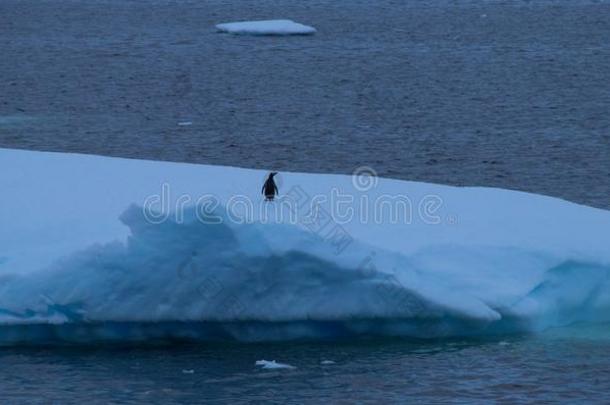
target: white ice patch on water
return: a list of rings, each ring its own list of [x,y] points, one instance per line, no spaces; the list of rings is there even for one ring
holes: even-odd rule
[[[294,369],[297,368],[291,365],[277,362],[275,360],[271,361],[263,360],[258,360],[254,365],[259,366],[264,369]]]
[[[291,35],[308,35],[313,34],[317,31],[315,28],[295,22],[291,20],[284,19],[282,20],[273,20],[251,21],[224,23],[216,25],[216,27],[219,31],[233,34],[252,35],[274,35],[278,36]]]

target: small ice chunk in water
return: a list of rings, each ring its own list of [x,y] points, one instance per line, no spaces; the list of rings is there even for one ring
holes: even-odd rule
[[[183,122],[178,122],[178,126],[191,126],[192,124],[192,122],[190,121],[181,121]]]
[[[258,366],[260,366],[264,369],[294,369],[297,368],[293,366],[288,364],[279,363],[274,360],[272,361],[262,360],[260,360],[255,363]]]
[[[195,372],[194,370],[190,369],[183,369],[182,372],[184,374],[194,374]]]
[[[335,362],[331,360],[322,360],[321,363],[323,365],[331,365],[335,364]]]
[[[216,27],[219,31],[234,34],[257,35],[308,35],[313,34],[316,32],[315,28],[295,22],[291,20],[263,20],[259,21],[251,21],[224,23],[216,25]]]

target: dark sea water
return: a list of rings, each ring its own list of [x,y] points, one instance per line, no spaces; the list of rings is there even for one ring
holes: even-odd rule
[[[603,208],[610,209],[610,2],[571,0],[545,1],[271,0],[245,1],[212,0],[174,1],[138,0],[1,0],[0,5],[0,147],[72,152],[297,171],[347,173],[364,164],[373,167],[381,176],[462,185],[494,186],[547,194]],[[540,336],[501,337],[490,341],[379,341],[261,345],[169,345],[142,347],[0,347],[0,403],[206,403],[210,402],[331,403],[468,403],[553,401],[610,403],[610,330],[607,326],[587,334],[575,327],[568,333],[550,332]],[[230,20],[288,18],[317,27],[319,33],[311,37],[238,37],[215,33],[214,24]],[[255,360],[275,360],[295,366],[295,370],[260,370]]]
[[[489,341],[452,341],[417,343],[401,341],[376,341],[333,344],[220,345],[120,348],[40,348],[0,349],[0,386],[3,403],[157,403],[170,404],[193,403],[260,403],[294,404],[313,403],[459,403],[470,404],[543,402],[606,403],[610,402],[610,381],[607,356],[610,349],[610,341],[587,337],[577,339],[551,335],[534,338],[511,338]],[[294,369],[264,370],[254,364],[261,359],[272,359],[292,365]]]

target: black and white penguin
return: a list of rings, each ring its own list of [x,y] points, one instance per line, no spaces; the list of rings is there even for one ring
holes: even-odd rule
[[[275,196],[275,195],[279,194],[279,192],[276,183],[275,185],[274,176],[278,173],[276,172],[271,172],[269,175],[262,188],[262,194],[264,194],[266,199],[266,201],[273,201]]]

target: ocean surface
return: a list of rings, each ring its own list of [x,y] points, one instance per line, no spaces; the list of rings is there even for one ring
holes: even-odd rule
[[[529,338],[507,338],[502,340],[417,342],[395,341],[366,341],[345,343],[232,345],[156,346],[145,347],[27,348],[0,349],[0,394],[3,403],[61,404],[66,403],[157,403],[162,404],[219,403],[275,403],[279,404],[356,403],[457,403],[472,404],[537,402],[606,403],[610,402],[610,379],[608,375],[608,355],[610,343],[604,331],[596,331],[577,338],[562,333]],[[262,369],[254,364],[263,359],[276,361],[295,367],[291,369]]]
[[[610,2],[600,0],[410,1],[380,0],[258,0],[254,1],[200,0],[172,1],[143,0],[1,0],[0,9],[0,146],[239,166],[284,171],[349,173],[366,164],[385,177],[460,185],[493,186],[547,194],[598,207],[610,208]],[[237,37],[215,32],[215,23],[268,18],[288,18],[317,27],[319,33],[310,37]]]
[[[610,210],[610,3],[602,0],[515,1],[275,0],[240,1],[212,0],[161,1],[153,0],[1,0],[0,15],[0,147],[85,153],[293,171],[348,173],[365,164],[384,177],[459,185],[494,186],[550,195]],[[531,402],[535,401],[610,402],[610,325],[587,331],[575,326],[566,331],[551,331],[537,336],[505,336],[490,340],[413,341],[389,340],[236,345],[163,343],[147,346],[0,347],[0,403],[212,403],[216,402],[329,403],[442,403]],[[313,37],[240,37],[216,33],[213,24],[231,21],[287,17],[319,29]],[[254,364],[262,359],[291,364],[295,369],[264,370]]]

